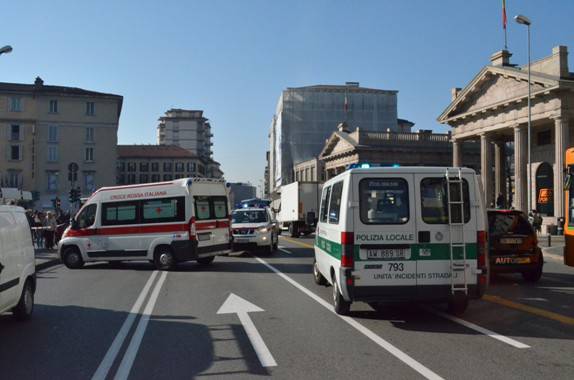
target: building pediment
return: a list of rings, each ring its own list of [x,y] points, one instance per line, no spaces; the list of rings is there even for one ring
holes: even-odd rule
[[[322,158],[350,151],[355,149],[356,144],[352,138],[348,136],[348,133],[344,132],[334,132],[329,138],[326,143],[319,157]]]
[[[528,93],[528,71],[512,67],[500,66],[485,66],[477,75],[458,95],[438,118],[439,122],[444,123],[456,118],[493,108],[526,98]],[[532,72],[531,77],[532,86],[531,90],[533,94],[549,91],[557,88],[560,84],[560,79],[549,75]]]

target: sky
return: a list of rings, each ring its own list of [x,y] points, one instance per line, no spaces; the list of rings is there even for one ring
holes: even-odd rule
[[[0,56],[0,82],[32,83],[38,75],[48,84],[70,86],[123,95],[124,99],[118,134],[119,144],[156,144],[157,119],[169,108],[201,109],[210,120],[214,136],[214,158],[221,163],[227,181],[250,182],[258,187],[262,183],[270,124],[280,94],[285,88],[319,84],[343,84],[347,81],[358,81],[362,86],[398,91],[398,115],[416,123],[415,128],[445,132],[449,128],[437,123],[436,118],[449,105],[451,87],[464,87],[489,59],[491,54],[503,48],[504,41],[501,17],[502,0],[283,0],[130,1],[126,0],[71,1],[59,0],[39,1],[18,0],[4,3],[0,32],[0,45],[11,44],[13,53]],[[537,59],[549,55],[553,46],[566,45],[574,52],[574,0],[507,0],[509,50],[514,54],[510,62],[524,64],[527,60],[526,29],[511,18],[518,13],[525,14],[532,19],[532,58]]]

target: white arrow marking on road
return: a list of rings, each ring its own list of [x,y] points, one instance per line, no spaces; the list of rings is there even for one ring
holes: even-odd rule
[[[264,310],[240,297],[232,293],[231,293],[222,305],[217,312],[217,314],[237,314],[239,319],[242,324],[247,335],[263,367],[269,367],[276,366],[278,365],[267,347],[248,314],[250,312],[262,312]]]

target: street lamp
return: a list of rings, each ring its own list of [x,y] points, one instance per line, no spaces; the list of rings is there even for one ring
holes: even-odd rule
[[[5,53],[9,53],[12,52],[13,48],[9,45],[7,45],[1,48],[0,49],[0,55]]]
[[[516,15],[514,18],[517,23],[523,25],[527,25],[528,53],[528,101],[527,106],[528,110],[528,114],[527,151],[528,162],[527,169],[527,214],[532,209],[531,204],[531,188],[532,184],[531,173],[531,35],[530,30],[531,22],[529,18],[523,15]]]

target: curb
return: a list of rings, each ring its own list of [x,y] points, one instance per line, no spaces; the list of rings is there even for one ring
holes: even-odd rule
[[[55,259],[50,259],[41,263],[35,265],[35,268],[36,272],[49,268],[56,265],[61,264],[61,260],[58,258],[53,258]]]

